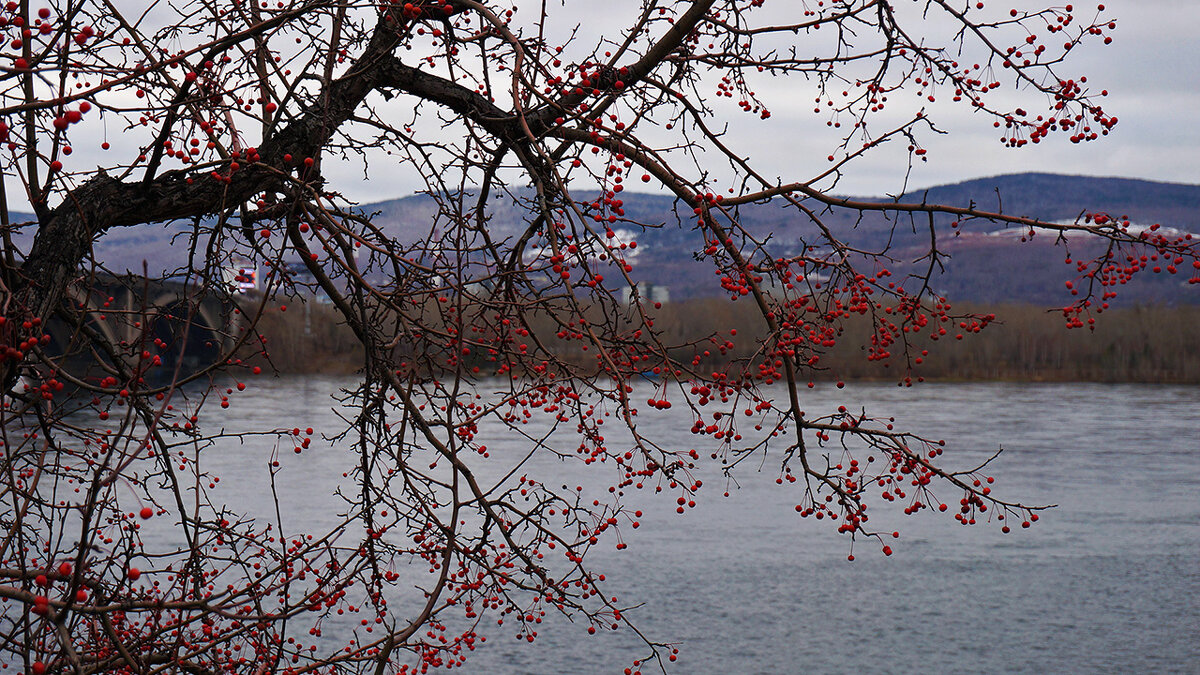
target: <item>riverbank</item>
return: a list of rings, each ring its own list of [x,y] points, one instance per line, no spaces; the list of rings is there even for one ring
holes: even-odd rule
[[[932,342],[926,334],[916,338],[907,355],[895,347],[891,358],[882,362],[866,360],[871,331],[870,317],[855,317],[846,322],[836,345],[825,352],[810,376],[812,380],[899,380],[905,376],[906,363],[912,363],[912,376],[941,381],[982,381],[1200,383],[1200,306],[1151,306],[1111,309],[1096,317],[1094,328],[1067,329],[1061,313],[1026,305],[1009,305],[985,308],[955,307],[955,313],[991,312],[997,319],[977,334],[951,322],[946,335]],[[292,300],[286,305],[272,304],[264,313],[258,329],[264,337],[271,367],[280,373],[349,374],[363,367],[361,347],[331,306]],[[751,304],[712,299],[666,304],[654,314],[655,326],[667,343],[698,345],[676,350],[673,356],[690,360],[694,352],[700,354],[700,368],[717,370],[735,360],[752,358],[758,350],[763,332]],[[723,355],[712,349],[707,357],[702,355],[710,335],[728,336],[731,328],[738,330],[733,347]],[[579,366],[595,362],[590,353],[565,350],[557,356]],[[552,336],[542,344],[555,344]]]

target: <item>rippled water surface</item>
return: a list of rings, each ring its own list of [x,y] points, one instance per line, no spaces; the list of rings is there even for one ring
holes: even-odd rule
[[[830,387],[805,393],[811,411],[826,411],[840,404],[898,418],[896,423],[948,441],[947,461],[962,468],[1004,447],[992,470],[1001,494],[1028,503],[1059,504],[1031,529],[1003,535],[995,525],[964,528],[945,516],[876,513],[871,524],[903,533],[887,559],[873,542],[856,543],[856,562],[846,562],[851,542],[827,525],[798,519],[793,509],[799,494],[776,484],[778,460],[744,466],[727,499],[719,476],[707,477],[696,508],[677,516],[673,494],[635,493],[628,502],[646,511],[640,530],[622,530],[628,550],[594,550],[591,561],[609,577],[607,592],[646,603],[630,616],[654,640],[677,643],[681,654],[671,673],[1200,673],[1200,387],[1131,385],[928,384],[908,390],[881,384],[852,384],[840,391]],[[623,632],[592,637],[565,619],[547,619],[533,645],[514,639],[516,629],[484,625],[487,640],[460,671],[478,675],[498,673],[619,673],[647,651],[634,636]],[[338,380],[289,377],[258,384],[253,406],[228,410],[228,428],[336,426],[327,408]],[[330,448],[287,459],[279,478],[285,524],[318,526],[338,510],[333,492],[345,470],[346,456]],[[261,501],[265,448],[254,438],[209,453],[209,467],[224,478],[219,494],[252,511],[274,507]],[[641,420],[641,432],[688,449],[696,444],[685,411]],[[535,460],[524,472],[545,482],[610,480],[608,473],[589,480],[579,467],[548,457]],[[529,442],[498,427],[481,431],[498,464],[527,450]]]

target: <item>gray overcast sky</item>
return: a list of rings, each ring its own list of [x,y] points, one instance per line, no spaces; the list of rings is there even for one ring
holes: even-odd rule
[[[916,163],[907,186],[923,187],[990,175],[1029,171],[1142,178],[1200,184],[1200,41],[1194,35],[1200,27],[1200,2],[1189,0],[1106,0],[1103,16],[1117,18],[1113,44],[1105,46],[1095,39],[1073,53],[1062,73],[1067,76],[1087,75],[1091,87],[1110,90],[1104,109],[1121,120],[1106,140],[1075,145],[1062,136],[1016,150],[1003,147],[990,119],[974,114],[964,106],[948,106],[930,111],[946,136],[925,135],[921,137],[930,161]],[[749,155],[762,173],[788,180],[807,179],[828,165],[823,160],[835,144],[822,119],[812,114],[812,94],[800,77],[755,84],[774,114],[765,124],[726,106],[731,146]],[[907,154],[898,143],[857,160],[849,168],[835,191],[845,194],[880,195],[902,189]],[[562,25],[580,24],[580,43],[591,44],[605,28],[612,35],[621,20],[640,4],[626,0],[566,0],[566,11],[554,0],[547,3]],[[392,179],[382,188],[378,177],[369,184],[360,182],[361,169],[347,169],[344,178],[336,181],[348,197],[369,201],[404,195],[422,186]],[[795,21],[799,0],[768,0],[767,5],[786,20]],[[1009,0],[1003,5],[1030,8],[1050,6],[1049,0]],[[1091,18],[1095,5],[1074,2],[1079,18]],[[1044,99],[1026,92],[1020,102],[1033,111]],[[521,0],[518,5],[532,15],[542,0]],[[910,0],[894,0],[898,8],[924,5]],[[946,25],[930,21],[927,27],[933,32]],[[373,161],[372,172],[381,178],[385,174]]]
[[[961,116],[944,125],[952,134],[929,141],[931,161],[914,171],[913,183],[922,186],[950,182],[965,178],[1024,171],[1034,171],[1147,178],[1173,182],[1200,183],[1200,40],[1195,35],[1200,26],[1200,2],[1189,0],[1107,0],[1105,14],[1118,18],[1113,44],[1106,46],[1093,43],[1073,55],[1071,71],[1088,75],[1090,84],[1110,91],[1104,108],[1120,120],[1108,138],[1094,143],[1073,145],[1063,137],[1017,150],[1002,148],[989,122]],[[888,165],[870,166],[846,183],[857,193],[876,193],[888,187]]]
[[[924,134],[920,138],[929,160],[915,165],[906,186],[916,188],[1005,173],[1032,171],[1127,177],[1200,184],[1200,40],[1194,35],[1200,27],[1200,0],[1105,0],[1104,17],[1114,17],[1119,24],[1108,47],[1094,40],[1072,53],[1062,76],[1088,75],[1090,87],[1109,90],[1104,109],[1121,120],[1109,137],[1093,143],[1074,145],[1058,134],[1038,145],[1015,150],[1003,147],[990,119],[973,113],[967,106],[939,103],[930,116],[947,135]],[[807,180],[829,166],[825,158],[837,146],[837,138],[825,125],[825,118],[812,114],[813,91],[805,80],[795,77],[767,79],[753,84],[774,115],[766,123],[738,111],[732,102],[716,104],[721,123],[729,122],[728,145],[750,158],[763,175],[788,181]],[[640,6],[640,0],[544,0],[555,19],[551,31],[558,35],[579,25],[577,48],[586,52],[603,35],[613,38]],[[394,169],[394,160],[379,152],[370,158],[371,181],[363,181],[361,163],[324,164],[331,187],[352,199],[367,202],[404,196],[424,187],[418,176]],[[902,190],[907,156],[903,143],[893,143],[870,153],[848,166],[836,193],[877,196]],[[937,19],[920,26],[918,13],[925,0],[892,0],[897,9],[915,19],[908,30],[937,34],[950,24]],[[766,0],[767,17],[788,23],[803,19],[801,0]],[[120,133],[115,125],[103,136],[113,142],[114,150],[132,150],[143,138]],[[113,160],[88,143],[79,148],[74,160],[80,165]],[[517,0],[518,16],[531,20],[543,0]],[[1044,8],[1056,0],[1004,0],[1003,7]],[[1033,111],[1045,99],[1025,92],[1019,104]],[[1095,4],[1074,2],[1079,19],[1091,18]],[[990,11],[1001,6],[1000,0],[986,0]],[[101,130],[99,119],[89,121],[98,134]]]

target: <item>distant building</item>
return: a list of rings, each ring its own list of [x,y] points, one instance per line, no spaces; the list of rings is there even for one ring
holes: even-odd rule
[[[310,271],[305,263],[301,261],[285,262],[283,266],[287,278],[293,283],[297,285],[312,285],[316,283],[316,278]]]
[[[635,296],[639,298],[644,302],[665,304],[669,302],[670,297],[669,288],[665,286],[652,284],[648,282],[640,282],[635,285],[623,288],[620,292],[620,299],[622,303],[627,306],[633,303]]]
[[[303,261],[293,261],[282,264],[285,277],[289,282],[287,288],[301,298],[310,297],[320,304],[329,304],[331,300],[325,291],[319,284],[315,276]]]
[[[258,291],[259,287],[258,267],[248,260],[236,260],[228,267],[224,268],[222,272],[223,280],[232,293],[245,294]]]

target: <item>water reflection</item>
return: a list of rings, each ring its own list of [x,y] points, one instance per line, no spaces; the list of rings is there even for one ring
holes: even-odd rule
[[[677,673],[894,672],[1176,672],[1194,669],[1200,628],[1198,556],[1200,552],[1200,442],[1195,431],[1200,388],[1136,385],[931,384],[908,390],[879,384],[852,384],[844,390],[820,387],[804,394],[811,411],[825,411],[842,404],[896,417],[897,423],[949,440],[948,462],[966,468],[1003,446],[1006,451],[994,467],[998,490],[1027,502],[1060,504],[1034,528],[1003,536],[996,526],[965,528],[944,517],[876,512],[873,525],[903,532],[890,559],[877,554],[878,543],[858,542],[856,563],[845,562],[850,543],[827,526],[795,517],[796,491],[776,486],[777,460],[743,465],[736,485],[709,471],[697,507],[676,515],[673,493],[632,492],[625,499],[645,512],[640,530],[621,530],[629,550],[597,549],[591,560],[609,575],[608,593],[646,602],[633,616],[646,634],[681,647]],[[201,466],[223,478],[212,494],[231,509],[262,518],[276,516],[267,464],[280,460],[276,482],[285,529],[321,531],[335,522],[345,503],[335,494],[355,461],[352,451],[318,442],[298,456],[270,438],[253,436],[202,451]],[[617,673],[647,651],[634,636],[622,633],[591,637],[565,619],[550,619],[533,646],[514,639],[514,629],[483,626],[488,642],[467,660],[467,673]],[[253,405],[234,405],[217,422],[229,431],[313,426],[318,436],[343,430],[345,423],[330,409],[333,395],[353,382],[330,378],[298,377],[257,381]],[[542,481],[604,489],[616,467],[588,466],[536,453],[520,470]],[[481,476],[498,481],[529,448],[529,440],[496,426],[479,431],[492,457],[471,459]],[[640,417],[641,429],[678,448],[696,446],[687,411],[675,410]]]

